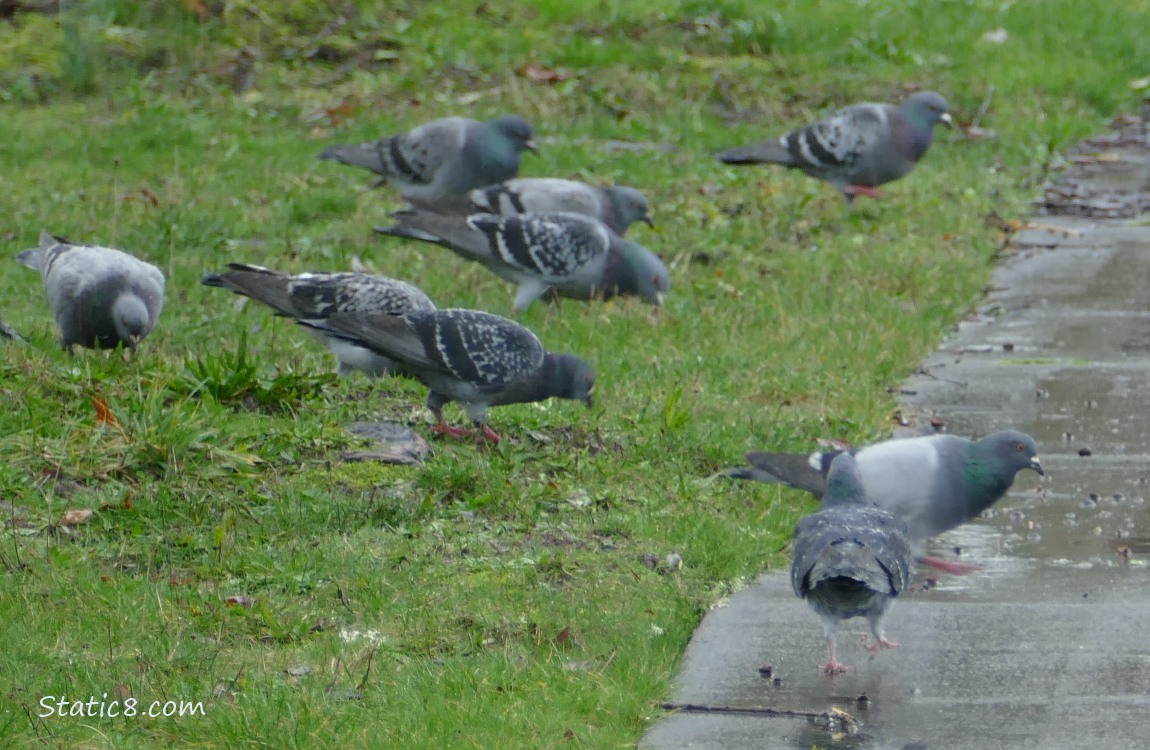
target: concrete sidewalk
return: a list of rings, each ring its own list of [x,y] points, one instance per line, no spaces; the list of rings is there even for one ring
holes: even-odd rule
[[[985,566],[980,574],[946,578],[935,588],[901,597],[887,619],[887,635],[904,645],[871,661],[859,644],[866,623],[851,621],[840,632],[840,656],[857,671],[830,680],[816,670],[826,651],[817,617],[791,591],[787,571],[772,572],[705,617],[686,654],[674,702],[699,708],[672,712],[654,726],[639,744],[649,750],[688,748],[727,749],[1007,750],[1146,749],[1150,738],[1150,493],[1150,223],[1131,220],[1150,209],[1150,151],[1139,124],[1126,122],[1124,132],[1084,144],[1070,173],[1046,191],[1043,204],[1057,215],[1042,215],[1012,239],[1009,258],[996,272],[984,313],[965,322],[904,386],[904,411],[922,422],[937,414],[954,434],[975,436],[1012,426],[1036,437],[1048,475],[1044,482],[1024,471],[1012,493],[983,518],[936,541],[935,552]],[[712,710],[724,708],[757,709],[743,713]]]

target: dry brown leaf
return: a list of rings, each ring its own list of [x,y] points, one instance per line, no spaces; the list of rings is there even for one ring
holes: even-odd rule
[[[225,604],[233,606],[241,606],[249,609],[254,603],[254,599],[246,595],[233,595],[225,598]]]
[[[331,126],[340,126],[348,118],[354,114],[357,108],[355,100],[349,96],[345,96],[339,103],[332,107],[324,107],[323,110],[328,119]]]
[[[120,684],[116,686],[112,692],[114,699],[122,702],[127,699],[132,697],[133,693],[131,688],[125,684]]]
[[[119,426],[118,421],[108,405],[100,396],[92,394],[91,400],[96,412],[97,420],[99,423],[117,427]]]
[[[570,71],[562,69],[550,68],[534,63],[530,63],[519,70],[520,74],[531,83],[555,83],[573,78],[574,74]]]
[[[90,509],[71,509],[65,511],[62,515],[59,524],[61,526],[71,526],[86,522],[95,512]]]

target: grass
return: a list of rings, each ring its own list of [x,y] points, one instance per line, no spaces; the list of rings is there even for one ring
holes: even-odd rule
[[[0,506],[9,521],[0,544],[1,732],[10,747],[501,747],[630,747],[654,718],[691,632],[707,609],[763,570],[782,567],[792,524],[814,504],[797,491],[704,480],[752,448],[808,449],[819,436],[864,441],[888,432],[895,386],[978,299],[1002,241],[985,216],[1018,217],[1063,150],[1138,101],[1127,82],[1146,73],[1145,3],[925,1],[781,3],[618,0],[389,2],[176,3],[93,0],[66,4],[64,16],[21,14],[0,24],[4,242],[12,253],[34,244],[40,229],[130,250],[163,267],[170,287],[161,325],[132,360],[100,352],[62,353],[35,275],[11,262],[0,280],[0,314],[32,341],[0,348]],[[672,266],[673,293],[660,311],[630,301],[529,309],[521,318],[552,348],[580,353],[598,368],[597,407],[590,412],[571,402],[494,409],[493,425],[510,438],[493,449],[433,440],[433,456],[418,469],[340,462],[340,452],[359,443],[340,426],[358,419],[399,419],[427,432],[422,388],[404,381],[335,380],[330,358],[297,328],[197,280],[233,259],[289,270],[346,269],[357,256],[375,270],[413,281],[441,304],[510,313],[512,291],[501,281],[434,248],[376,240],[369,230],[399,203],[361,174],[313,158],[326,143],[371,138],[444,115],[516,111],[535,122],[545,145],[523,172],[634,184],[652,196],[659,228],[634,233]],[[943,91],[961,121],[972,120],[992,84],[996,93],[983,123],[998,137],[974,142],[945,132],[915,174],[849,213],[831,188],[779,169],[725,169],[710,157],[717,148],[760,138],[852,100],[894,100],[915,86]],[[204,701],[203,717],[132,719],[38,718],[42,697],[112,697]],[[532,84],[520,73],[530,63],[572,76],[555,84]],[[667,145],[671,150],[605,151],[608,138]],[[64,512],[95,510],[85,523],[60,525]],[[1010,34],[1001,46],[981,39],[998,26]]]

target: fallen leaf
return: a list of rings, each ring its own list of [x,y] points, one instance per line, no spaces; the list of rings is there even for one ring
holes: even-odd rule
[[[555,83],[573,78],[574,74],[566,70],[546,67],[535,63],[530,63],[519,70],[520,74],[530,82],[535,83]]]
[[[127,684],[118,684],[112,692],[114,699],[122,702],[127,699],[133,696],[132,690]]]
[[[95,512],[90,509],[71,509],[64,512],[60,520],[59,525],[64,526],[71,526],[86,522]]]
[[[225,598],[225,604],[233,606],[241,606],[246,608],[250,608],[254,602],[253,598],[245,595],[233,595]]]
[[[349,96],[345,96],[339,103],[331,107],[324,107],[323,110],[329,121],[332,126],[339,126],[343,124],[345,120],[354,114],[357,108],[355,100]]]
[[[118,421],[108,405],[100,396],[93,394],[91,399],[96,412],[97,422],[115,427],[119,425]]]
[[[561,645],[566,645],[570,642],[572,637],[571,626],[568,625],[561,630],[556,637],[555,641]]]

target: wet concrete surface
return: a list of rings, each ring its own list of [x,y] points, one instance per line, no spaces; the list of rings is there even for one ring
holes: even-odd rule
[[[1009,495],[981,518],[934,541],[932,553],[983,566],[978,574],[944,577],[936,586],[900,597],[887,618],[887,635],[905,644],[870,661],[861,645],[866,623],[851,621],[840,630],[840,657],[857,670],[831,680],[816,670],[827,654],[818,619],[791,591],[787,570],[770,572],[706,616],[688,648],[673,702],[695,708],[669,712],[639,743],[648,750],[699,749],[1003,750],[1150,747],[1150,359],[1150,215],[1150,148],[1138,123],[1127,122],[1122,132],[1082,145],[1069,174],[1045,191],[1032,227],[1014,236],[984,305],[903,384],[903,412],[918,426],[940,417],[950,432],[976,437],[1008,426],[1029,432],[1039,443],[1046,479],[1023,471]],[[829,725],[818,717],[835,708],[851,718]],[[722,708],[758,709],[758,713],[727,713]]]

